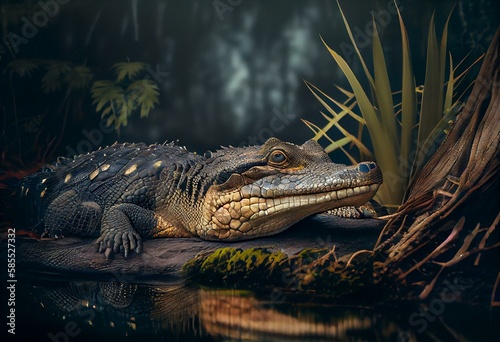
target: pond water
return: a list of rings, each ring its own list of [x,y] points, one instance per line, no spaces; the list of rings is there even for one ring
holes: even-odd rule
[[[282,340],[313,341],[337,340],[360,341],[390,340],[397,341],[431,340],[440,341],[460,340],[465,341],[493,340],[498,331],[495,322],[499,323],[499,312],[490,309],[451,302],[431,302],[427,309],[408,303],[379,304],[375,306],[333,304],[328,298],[321,298],[316,295],[298,296],[276,290],[270,291],[254,291],[230,289],[216,289],[178,284],[132,284],[79,280],[55,279],[51,276],[43,279],[20,278],[17,284],[18,301],[17,336],[39,341],[106,341],[119,340],[136,341],[242,341],[278,341]]]

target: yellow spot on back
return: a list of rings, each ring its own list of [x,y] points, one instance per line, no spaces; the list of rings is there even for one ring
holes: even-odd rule
[[[154,168],[158,168],[162,165],[162,161],[158,161],[154,163],[153,166]]]
[[[102,165],[100,169],[102,170],[100,171],[105,171],[109,169],[110,165],[111,164],[105,164],[103,165]]]
[[[46,182],[47,178],[46,178],[41,181],[42,184]]]
[[[99,169],[96,169],[96,170],[92,172],[89,176],[89,179],[92,180],[99,174]]]
[[[64,183],[66,183],[73,177],[71,176],[73,175],[70,174],[66,175],[66,176],[64,180]]]
[[[137,164],[132,165],[129,169],[126,170],[124,174],[127,175],[131,174],[133,172],[137,169]]]
[[[47,188],[46,188],[41,192],[40,197],[43,197],[45,195]]]

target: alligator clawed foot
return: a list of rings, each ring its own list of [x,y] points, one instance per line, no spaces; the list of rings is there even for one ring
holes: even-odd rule
[[[128,258],[129,254],[132,252],[141,253],[143,249],[142,244],[142,239],[139,234],[133,231],[125,232],[124,233],[118,232],[112,232],[108,231],[107,233],[103,233],[95,242],[97,249],[97,253],[103,253],[108,261],[115,253],[123,254],[124,258]]]

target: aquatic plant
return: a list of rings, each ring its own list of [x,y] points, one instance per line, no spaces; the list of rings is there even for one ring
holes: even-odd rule
[[[402,75],[401,91],[394,92],[390,80],[390,72],[386,63],[375,19],[373,17],[373,75],[369,69],[357,45],[347,20],[339,5],[340,11],[351,42],[360,61],[368,84],[368,89],[362,86],[363,81],[356,75],[342,56],[323,42],[348,81],[352,90],[337,87],[346,98],[344,101],[337,100],[306,81],[307,87],[325,108],[328,113],[321,113],[328,123],[322,127],[306,120],[302,120],[315,133],[314,140],[325,138],[331,143],[324,149],[329,153],[340,148],[354,165],[361,160],[375,159],[383,171],[384,181],[375,198],[380,203],[390,208],[397,208],[403,201],[405,192],[413,176],[425,163],[436,149],[461,106],[458,97],[454,96],[460,80],[470,68],[458,75],[450,53],[448,75],[446,80],[447,32],[450,15],[447,20],[440,41],[437,38],[433,15],[429,25],[425,81],[423,85],[416,86],[410,54],[410,46],[407,32],[399,10],[397,10],[401,34],[402,54]],[[344,118],[351,118],[357,122],[357,133],[352,133],[339,123]],[[337,128],[344,137],[336,140],[331,137],[333,127]],[[347,144],[358,149],[358,159],[345,148]],[[363,135],[364,127],[368,130],[369,136]],[[373,154],[368,147],[373,146]]]

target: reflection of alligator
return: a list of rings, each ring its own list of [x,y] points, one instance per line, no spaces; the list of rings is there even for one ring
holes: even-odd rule
[[[201,156],[174,145],[117,144],[73,159],[60,159],[56,165],[48,165],[22,181],[22,197],[33,199],[39,221],[44,223],[44,235],[53,236],[69,235],[90,236],[98,235],[99,250],[107,256],[122,250],[126,257],[130,251],[142,251],[142,237],[182,237],[197,236],[207,240],[240,240],[277,234],[307,216],[340,207],[362,205],[372,198],[382,181],[380,169],[371,161],[352,166],[334,164],[316,142],[309,141],[299,146],[272,138],[263,145],[240,148],[227,148]]]
[[[227,290],[199,290],[195,288],[176,286],[127,284],[116,282],[90,282],[84,281],[51,283],[37,287],[31,294],[33,302],[22,306],[28,307],[37,306],[35,314],[44,317],[51,317],[52,325],[50,333],[55,336],[58,324],[63,331],[67,322],[74,322],[83,333],[78,337],[92,338],[94,334],[102,337],[114,332],[131,337],[147,335],[151,338],[167,334],[178,335],[177,340],[189,340],[189,335],[196,336],[210,335],[218,339],[222,338],[261,340],[266,337],[294,338],[301,341],[306,337],[319,339],[330,338],[345,338],[347,333],[353,335],[368,331],[374,327],[372,312],[365,313],[358,309],[346,309],[334,310],[330,307],[327,315],[315,317],[304,312],[300,315],[293,314],[279,301],[263,301],[256,298],[251,292]]]
[[[272,340],[295,340],[299,341],[310,340],[346,340],[348,336],[362,336],[374,328],[374,319],[371,313],[363,313],[360,309],[338,308],[330,307],[327,314],[316,317],[301,310],[299,315],[286,312],[287,305],[283,305],[284,294],[281,294],[281,298],[272,293],[267,301],[257,299],[252,293],[239,291],[204,290],[200,291],[199,310],[200,320],[206,330],[210,335],[220,338],[235,340]],[[320,304],[315,308],[321,308]]]
[[[57,281],[35,282],[36,286],[20,281],[20,293],[30,294],[19,298],[19,311],[27,311],[20,322],[31,328],[18,330],[23,337],[32,334],[39,340],[44,335],[55,341],[73,340],[73,332],[78,333],[78,341],[107,340],[126,335],[129,340],[151,341],[208,339],[209,335],[216,340],[306,341],[327,340],[449,340],[458,338],[464,340],[487,340],[487,322],[477,312],[484,313],[488,308],[470,310],[448,303],[445,312],[437,319],[434,313],[403,303],[387,307],[363,307],[327,304],[325,300],[303,303],[291,293],[275,291],[268,293],[264,292],[257,295],[249,291],[201,289],[176,285],[157,284],[153,285],[113,282]],[[456,309],[461,311],[473,324],[467,326],[456,320]],[[421,330],[424,319],[427,328]],[[426,317],[433,317],[428,322]]]
[[[123,336],[153,336],[167,332],[192,335],[191,330],[196,321],[198,296],[197,289],[178,285],[143,285],[115,282],[63,281],[38,281],[34,287],[26,289],[22,288],[23,293],[30,293],[29,297],[20,299],[23,311],[27,308],[31,308],[29,312],[23,313],[23,318],[31,324],[41,324],[35,331],[20,331],[21,335],[35,334],[38,340],[44,335],[52,336],[54,341],[66,340],[57,331],[65,331],[68,322],[73,322],[77,328],[72,329],[82,333],[78,340],[86,340],[96,338],[100,341],[105,336],[111,333]]]

